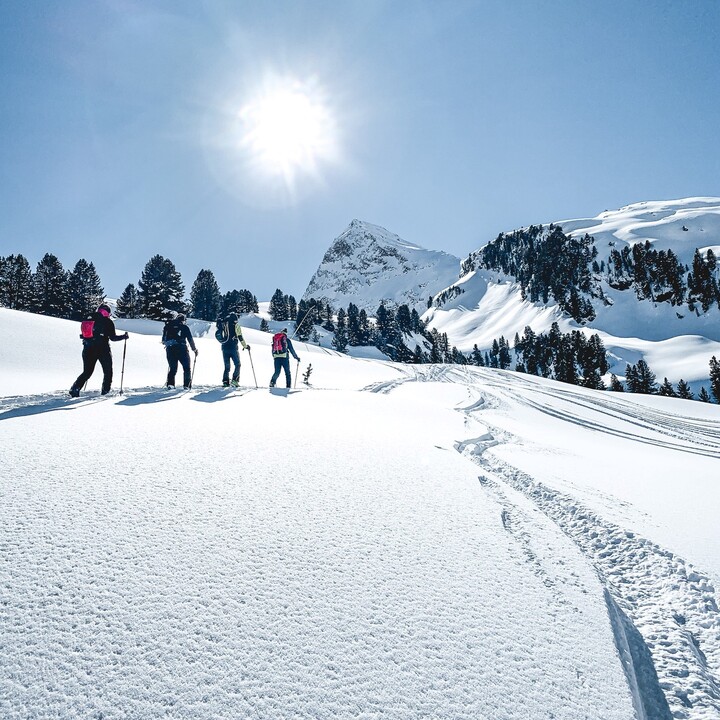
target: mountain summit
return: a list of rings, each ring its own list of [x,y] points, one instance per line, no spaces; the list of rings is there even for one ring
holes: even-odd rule
[[[350,302],[373,314],[382,300],[396,304],[405,304],[421,313],[426,309],[428,298],[458,280],[461,259],[443,252],[428,250],[407,242],[382,227],[355,219],[333,242],[311,280],[303,296],[305,300],[313,298],[330,303],[334,307],[347,307]]]

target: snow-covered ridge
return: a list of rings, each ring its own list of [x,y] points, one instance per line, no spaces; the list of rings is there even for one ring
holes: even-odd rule
[[[720,312],[715,304],[707,313],[693,312],[687,307],[638,299],[633,289],[617,290],[602,281],[601,286],[605,299],[592,298],[596,318],[585,325],[587,332],[597,332],[612,355],[612,371],[621,376],[626,363],[634,363],[643,356],[662,380],[665,375],[675,383],[681,378],[695,383],[695,389],[708,378],[708,359],[720,351]],[[548,331],[553,321],[557,321],[564,332],[580,327],[552,302],[546,305],[523,299],[520,285],[500,272],[478,269],[464,276],[443,293],[445,300],[424,315],[431,327],[448,334],[450,343],[468,353],[476,343],[482,350],[501,335],[510,341],[528,325],[537,333]],[[694,197],[677,200],[635,203],[617,210],[602,212],[597,217],[555,221],[565,234],[576,237],[588,234],[594,237],[598,253],[597,262],[607,261],[611,251],[647,241],[657,250],[672,250],[682,263],[691,266],[695,250],[720,252],[720,197]]]
[[[586,233],[595,237],[598,249],[603,257],[603,248],[648,241],[658,250],[672,249],[683,262],[690,263],[695,249],[720,251],[720,197],[693,197],[683,199],[634,203],[614,211],[605,211],[593,218],[561,220],[554,224],[561,226],[566,234],[580,235]]]
[[[427,250],[404,240],[382,227],[354,219],[347,228],[335,239],[309,283],[303,296],[306,300],[312,298],[328,302],[334,307],[347,307],[351,302],[373,314],[381,301],[407,305],[421,312],[425,309],[428,298],[458,278],[460,259],[443,252]]]

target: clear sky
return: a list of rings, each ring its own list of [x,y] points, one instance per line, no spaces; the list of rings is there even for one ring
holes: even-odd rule
[[[472,0],[164,0],[7,0],[0,4],[0,255],[22,252],[34,266],[45,252],[54,252],[69,270],[81,256],[94,262],[110,297],[137,280],[148,258],[158,253],[175,261],[189,290],[200,268],[212,269],[223,291],[246,288],[267,300],[277,286],[299,298],[333,239],[355,218],[383,226],[408,241],[463,256],[504,231],[532,223],[592,215],[636,201],[720,194],[720,3],[715,0]]]

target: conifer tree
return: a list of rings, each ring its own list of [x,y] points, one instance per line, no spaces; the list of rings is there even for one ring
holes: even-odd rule
[[[482,354],[477,345],[478,344],[474,344],[471,356],[472,363],[477,366],[483,366],[484,364]]]
[[[219,313],[221,305],[221,297],[219,288],[213,273],[209,270],[201,269],[198,274],[192,286],[190,295],[192,316],[198,319],[209,321],[215,320]]]
[[[700,389],[698,396],[698,400],[702,402],[709,403],[711,402],[710,396],[708,392],[704,386]]]
[[[62,318],[69,317],[68,273],[64,270],[62,264],[55,255],[47,253],[37,265],[33,278],[32,308],[34,312],[45,315]]]
[[[21,310],[30,310],[32,306],[33,290],[33,282],[31,269],[28,261],[22,254],[0,258],[0,305],[10,309]]]
[[[666,376],[658,389],[658,394],[662,396],[671,397],[677,397],[676,393],[671,383]]]
[[[104,291],[93,263],[89,263],[84,259],[80,259],[68,276],[68,295],[70,319],[81,320],[93,312],[104,299]]]
[[[260,328],[259,328],[261,332],[268,332],[270,331],[268,321],[264,318],[262,318],[260,324]]]
[[[288,309],[289,319],[294,321],[297,317],[297,301],[293,295],[288,295]],[[255,312],[258,311],[256,307]]]
[[[717,402],[720,403],[720,364],[714,355],[709,362],[711,390],[712,394]]]
[[[135,318],[139,317],[141,312],[140,297],[134,284],[131,283],[127,285],[118,299],[116,310],[117,316],[121,318]]]
[[[347,330],[345,326],[342,326],[338,323],[333,334],[332,345],[337,352],[346,353],[348,344]]]
[[[611,374],[611,378],[609,390],[615,392],[624,392],[624,387],[621,381],[617,377],[614,373]]]
[[[687,383],[682,379],[678,382],[677,389],[677,395],[679,398],[691,400],[694,398],[694,394],[692,392],[688,383]]]
[[[655,394],[657,390],[656,376],[651,370],[644,359],[640,359],[636,365],[632,366],[631,375],[626,373],[627,377],[628,390],[635,393],[650,394]]]
[[[180,275],[172,261],[158,254],[154,256],[149,260],[144,269],[138,284],[142,316],[154,320],[166,320],[171,317],[174,312],[186,312],[186,306],[183,299],[185,288]]]
[[[269,306],[269,313],[271,318],[275,321],[284,321],[289,319],[289,315],[287,298],[278,287],[272,297]],[[300,321],[298,317],[298,324]]]

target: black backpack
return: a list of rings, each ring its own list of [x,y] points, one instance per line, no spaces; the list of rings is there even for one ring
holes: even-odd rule
[[[182,324],[174,320],[170,320],[172,321],[167,322],[164,329],[164,342],[177,342],[181,341],[181,330]]]
[[[218,342],[225,343],[234,338],[237,337],[235,330],[235,322],[229,318],[217,319],[216,326],[215,336]]]

